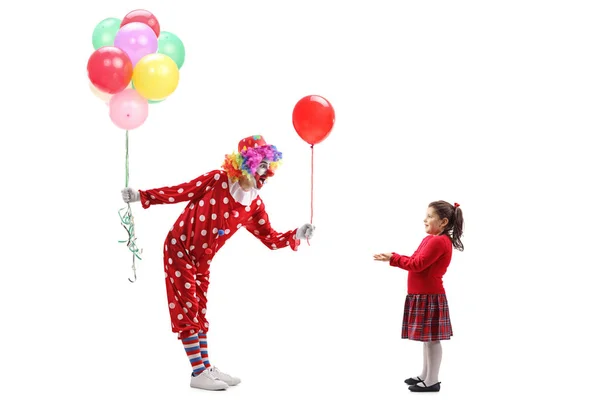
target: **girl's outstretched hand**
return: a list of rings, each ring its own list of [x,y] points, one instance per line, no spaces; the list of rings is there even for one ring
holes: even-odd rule
[[[379,261],[384,261],[386,262],[390,260],[392,256],[392,253],[382,253],[378,254],[375,254],[374,256],[374,260]]]

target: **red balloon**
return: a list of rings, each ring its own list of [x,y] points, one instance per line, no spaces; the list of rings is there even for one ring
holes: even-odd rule
[[[141,9],[137,9],[128,13],[123,19],[120,26],[121,27],[132,22],[138,22],[143,23],[147,25],[152,28],[158,38],[160,34],[160,26],[158,21],[156,17],[150,12],[146,10]]]
[[[323,97],[315,95],[311,95],[305,97],[298,101],[294,108],[292,118],[294,127],[299,136],[306,142],[312,145],[317,144],[321,142],[328,137],[333,127],[335,120],[335,113],[333,108],[329,102]]]
[[[93,85],[101,91],[106,93],[113,94],[120,92],[128,86],[132,78],[133,72],[133,66],[131,61],[127,54],[117,47],[106,46],[98,49],[90,56],[87,66],[88,74],[89,78]]]

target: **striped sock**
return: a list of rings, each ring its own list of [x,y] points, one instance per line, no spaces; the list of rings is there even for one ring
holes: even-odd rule
[[[200,353],[204,367],[206,368],[210,368],[211,366],[209,359],[208,353],[207,336],[205,333],[201,333],[197,336],[199,337],[199,341]]]
[[[200,344],[199,340],[198,335],[194,335],[189,337],[182,340],[183,345],[193,370],[193,376],[196,376],[203,372],[206,369],[201,355],[200,348]]]

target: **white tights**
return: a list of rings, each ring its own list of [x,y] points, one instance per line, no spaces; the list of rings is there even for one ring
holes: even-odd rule
[[[423,371],[417,376],[425,382],[425,386],[431,386],[439,382],[439,372],[442,356],[442,347],[440,341],[423,342]],[[423,383],[419,383],[418,386],[424,386]]]

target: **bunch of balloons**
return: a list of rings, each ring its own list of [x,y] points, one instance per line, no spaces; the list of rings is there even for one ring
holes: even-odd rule
[[[87,68],[92,92],[109,105],[109,115],[113,123],[121,129],[130,130],[140,127],[148,117],[149,105],[163,101],[175,91],[179,82],[179,72],[185,60],[185,48],[180,38],[171,32],[161,31],[157,18],[150,11],[138,9],[130,12],[121,20],[114,18],[107,18],[98,23],[93,32],[92,43],[95,50],[89,58]]]

